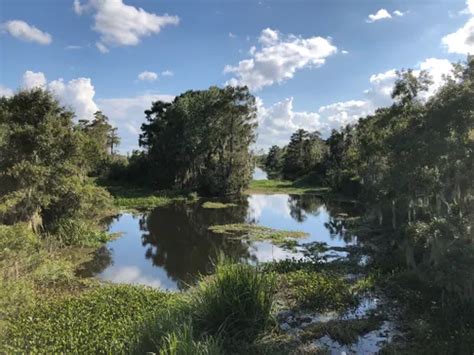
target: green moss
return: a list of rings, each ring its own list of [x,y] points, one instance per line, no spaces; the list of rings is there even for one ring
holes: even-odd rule
[[[373,316],[368,318],[348,320],[333,320],[326,322],[322,322],[311,325],[305,329],[302,335],[302,339],[305,341],[317,339],[327,335],[341,344],[351,344],[357,341],[359,336],[363,336],[372,331],[379,329],[382,324],[382,318]]]
[[[237,204],[232,203],[228,203],[214,202],[208,201],[202,204],[203,209],[204,208],[209,209],[219,209],[233,207],[237,206]]]
[[[303,238],[307,236],[307,233],[299,231],[290,231],[278,230],[267,227],[260,226],[252,224],[228,224],[224,225],[209,226],[209,230],[217,234],[227,235],[232,237],[258,241],[267,240],[279,245],[284,245],[288,243],[288,239]]]

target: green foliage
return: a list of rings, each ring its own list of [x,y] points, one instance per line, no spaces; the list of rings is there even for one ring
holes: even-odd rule
[[[10,98],[3,98],[0,103],[0,123],[5,129],[0,145],[0,221],[9,224],[21,222],[29,223],[34,230],[53,230],[61,218],[81,217],[92,219],[107,206],[109,197],[105,191],[93,185],[86,177],[88,171],[84,164],[85,155],[82,132],[73,125],[73,113],[61,107],[49,92],[38,89],[28,91],[21,91]]]
[[[159,355],[186,355],[190,354],[203,355],[219,355],[224,353],[220,342],[218,338],[210,337],[205,337],[200,340],[195,340],[195,333],[190,322],[186,323],[176,330],[165,335],[161,343],[159,351]]]
[[[124,353],[136,347],[141,338],[139,327],[169,302],[171,295],[142,287],[115,285],[117,286],[105,286],[85,293],[78,297],[72,297],[51,301],[43,301],[32,308],[26,308],[16,317],[9,320],[7,340],[2,351],[11,352],[72,353]]]
[[[58,259],[48,259],[39,265],[39,266],[32,274],[31,276],[34,281],[44,286],[54,286],[58,284],[64,284],[70,282],[75,278],[74,273],[74,265],[69,261]]]
[[[62,245],[69,246],[73,245],[87,247],[97,247],[110,240],[110,236],[107,232],[96,226],[91,224],[89,221],[74,219],[63,219],[58,222],[54,235],[51,236],[58,240]]]
[[[309,309],[321,312],[332,310],[341,310],[356,302],[350,291],[349,284],[337,276],[314,272],[310,272],[302,270],[295,271],[286,273],[281,276],[281,286],[288,302],[300,308]]]
[[[256,115],[255,100],[246,87],[227,87],[222,89],[215,86],[203,91],[189,91],[175,98],[172,103],[156,102],[146,112],[148,123],[142,125],[143,132],[140,136],[140,144],[146,151],[140,158],[144,169],[143,174],[149,176],[151,184],[163,188],[176,188],[190,190],[197,190],[206,194],[219,195],[241,192],[250,182],[254,163],[249,148],[255,139]]]
[[[286,193],[294,195],[307,194],[317,194],[319,195],[327,193],[330,190],[326,187],[317,187],[303,183],[299,183],[290,181],[280,180],[271,180],[256,180],[252,181],[250,185],[246,191],[244,191],[248,194],[253,193],[264,193],[268,194],[277,193]]]
[[[260,273],[256,268],[249,265],[239,264],[222,263],[216,266],[215,274],[200,282],[190,293],[190,299],[193,324],[195,328],[204,334],[221,336],[226,345],[233,342],[251,342],[268,326],[271,319],[270,312],[272,308],[275,290],[275,281],[273,275]]]

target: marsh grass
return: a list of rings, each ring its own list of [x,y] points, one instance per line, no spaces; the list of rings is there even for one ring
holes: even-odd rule
[[[267,227],[260,226],[252,224],[227,224],[225,225],[218,225],[210,226],[208,229],[214,233],[228,236],[234,238],[245,239],[259,241],[270,241],[273,243],[280,245],[292,245],[288,240],[305,237],[309,234],[299,231],[292,231],[278,230]]]
[[[193,289],[189,293],[193,326],[203,334],[221,337],[225,344],[244,342],[250,343],[262,333],[271,322],[271,310],[273,305],[276,284],[273,275],[261,273],[257,268],[249,265],[226,262],[221,262],[216,266],[215,274],[204,279]]]
[[[286,301],[292,306],[298,308],[321,312],[327,311],[342,310],[357,303],[357,301],[350,289],[350,285],[339,276],[332,274],[320,273],[312,271],[298,270],[279,275],[279,288],[283,294]]]
[[[151,189],[135,187],[127,187],[120,185],[104,185],[114,198],[114,205],[121,210],[134,211],[143,211],[150,210],[156,207],[165,205],[177,200],[184,200],[193,201],[198,199],[198,195],[192,192],[165,190],[156,191]]]

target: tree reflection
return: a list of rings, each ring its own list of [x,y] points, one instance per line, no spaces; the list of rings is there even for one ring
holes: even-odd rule
[[[247,200],[242,200],[234,207],[219,209],[205,209],[201,207],[201,203],[191,203],[181,202],[158,208],[148,215],[144,216],[140,222],[140,227],[143,232],[142,237],[142,244],[147,247],[145,257],[151,260],[153,265],[165,268],[169,277],[179,282],[192,283],[196,275],[208,273],[212,264],[212,260],[216,260],[220,253],[239,260],[254,260],[249,251],[249,245],[245,241],[226,238],[209,232],[208,227],[212,225],[234,223],[245,223],[248,205]]]

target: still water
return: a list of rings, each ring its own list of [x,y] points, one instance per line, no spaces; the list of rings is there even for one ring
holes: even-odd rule
[[[181,289],[195,280],[197,275],[209,272],[212,264],[220,253],[239,259],[244,262],[254,263],[303,256],[297,251],[290,251],[267,242],[230,239],[208,231],[209,226],[221,224],[238,223],[252,223],[278,229],[302,231],[309,233],[307,237],[299,240],[300,244],[316,241],[324,242],[331,246],[344,246],[355,241],[346,234],[337,216],[341,213],[347,212],[348,206],[329,205],[315,196],[302,196],[282,194],[266,195],[255,194],[244,197],[237,202],[237,206],[223,209],[206,209],[201,206],[204,201],[192,202],[179,202],[157,208],[151,212],[137,215],[125,213],[114,218],[109,227],[109,232],[120,233],[120,237],[110,242],[98,252],[94,261],[87,265],[84,272],[104,280],[120,283],[141,284],[169,290]]]

